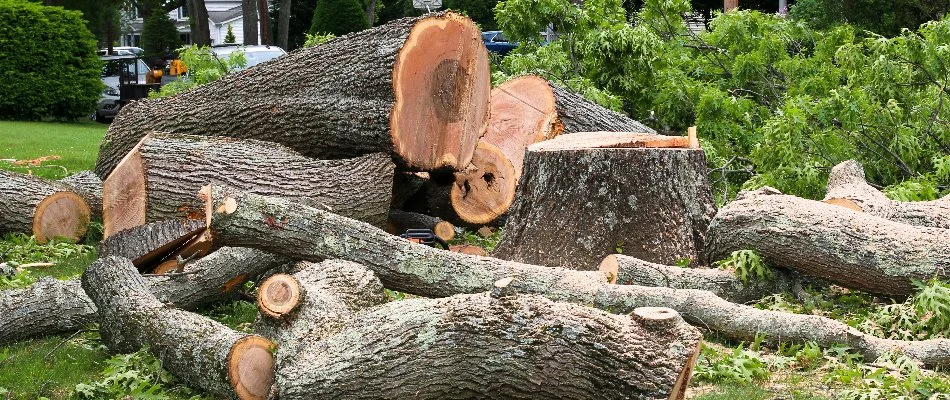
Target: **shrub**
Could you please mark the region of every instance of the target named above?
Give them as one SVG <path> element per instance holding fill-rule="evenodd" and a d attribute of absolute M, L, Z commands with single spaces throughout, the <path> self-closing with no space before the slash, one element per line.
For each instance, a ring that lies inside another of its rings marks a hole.
<path fill-rule="evenodd" d="M 38 120 L 45 118 L 72 120 L 92 114 L 103 89 L 100 77 L 101 63 L 96 54 L 96 41 L 85 25 L 81 13 L 24 1 L 12 0 L 0 0 L 0 55 L 0 75 L 0 119 Z"/>
<path fill-rule="evenodd" d="M 330 33 L 336 35 L 341 35 L 369 28 L 369 24 L 367 20 L 360 0 L 318 0 L 313 16 L 310 34 L 321 34 Z"/>
<path fill-rule="evenodd" d="M 228 28 L 227 33 L 224 39 L 224 43 L 229 43 L 231 44 L 236 43 L 236 38 L 234 34 L 233 29 L 231 24 L 228 24 Z"/>

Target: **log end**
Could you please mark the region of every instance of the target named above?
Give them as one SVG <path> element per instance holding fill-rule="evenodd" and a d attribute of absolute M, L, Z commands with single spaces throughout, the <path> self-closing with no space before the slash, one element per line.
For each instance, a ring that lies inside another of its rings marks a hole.
<path fill-rule="evenodd" d="M 451 241 L 455 236 L 455 228 L 453 224 L 447 221 L 439 221 L 435 226 L 433 230 L 435 235 L 445 241 Z"/>
<path fill-rule="evenodd" d="M 691 132 L 691 136 L 665 136 L 648 133 L 628 132 L 581 132 L 568 135 L 562 135 L 550 140 L 537 143 L 529 146 L 529 151 L 553 151 L 595 149 L 641 149 L 645 148 L 672 149 L 680 149 L 688 151 L 700 151 L 695 132 Z"/>
<path fill-rule="evenodd" d="M 144 142 L 150 136 L 146 136 L 124 157 L 103 182 L 103 233 L 106 238 L 119 231 L 146 224 L 146 205 L 147 201 L 146 180 L 143 162 L 139 150 Z"/>
<path fill-rule="evenodd" d="M 488 252 L 484 249 L 480 247 L 472 245 L 453 245 L 449 247 L 449 251 L 459 253 L 478 256 L 482 256 L 486 257 L 489 256 Z"/>
<path fill-rule="evenodd" d="M 681 316 L 676 310 L 665 307 L 638 307 L 632 312 L 631 316 L 638 321 L 645 327 L 657 329 L 669 329 L 679 324 L 682 320 Z"/>
<path fill-rule="evenodd" d="M 538 142 L 551 139 L 561 134 L 564 128 L 558 119 L 555 96 L 548 81 L 538 76 L 526 75 L 503 83 L 491 91 L 490 104 L 490 116 L 487 129 L 483 139 L 499 148 L 510 157 L 519 171 L 525 146 Z"/>
<path fill-rule="evenodd" d="M 285 274 L 277 274 L 270 277 L 260 284 L 258 299 L 258 307 L 261 313 L 272 318 L 280 318 L 294 311 L 300 304 L 303 298 L 302 287 L 299 281 L 291 275 Z"/>
<path fill-rule="evenodd" d="M 154 274 L 164 274 L 176 271 L 179 266 L 178 262 L 175 258 L 171 260 L 167 260 L 161 263 L 157 266 L 155 268 L 152 272 Z"/>
<path fill-rule="evenodd" d="M 605 257 L 601 262 L 599 266 L 599 271 L 603 272 L 606 275 L 608 283 L 613 284 L 617 284 L 619 276 L 619 263 L 617 258 L 615 254 L 612 254 Z"/>
<path fill-rule="evenodd" d="M 822 200 L 824 203 L 846 208 L 850 209 L 857 212 L 864 212 L 863 208 L 852 200 L 844 198 L 832 198 L 830 199 Z"/>
<path fill-rule="evenodd" d="M 457 174 L 456 179 L 451 191 L 451 203 L 454 210 L 461 220 L 474 224 L 483 224 L 488 223 L 496 219 L 507 211 L 514 201 L 517 182 L 518 178 L 513 165 L 506 155 L 496 147 L 484 141 L 479 141 L 472 162 L 479 167 L 471 172 Z"/>
<path fill-rule="evenodd" d="M 85 234 L 90 221 L 91 209 L 84 199 L 74 192 L 55 192 L 38 203 L 34 212 L 33 225 L 33 233 L 38 243 L 44 243 L 53 238 L 60 237 L 75 241 L 81 239 Z"/>
<path fill-rule="evenodd" d="M 267 339 L 256 335 L 249 335 L 235 342 L 230 351 L 228 358 L 228 375 L 237 397 L 242 400 L 262 400 L 267 399 L 274 381 L 275 373 L 273 351 L 276 347 L 274 343 Z"/>

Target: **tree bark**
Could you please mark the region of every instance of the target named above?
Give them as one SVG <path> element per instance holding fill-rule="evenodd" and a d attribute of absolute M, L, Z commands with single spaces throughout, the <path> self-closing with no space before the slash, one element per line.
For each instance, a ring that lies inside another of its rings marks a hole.
<path fill-rule="evenodd" d="M 78 279 L 62 281 L 51 278 L 42 278 L 29 288 L 0 291 L 0 343 L 65 332 L 80 330 L 97 321 L 97 308 L 82 288 Z M 215 302 L 232 298 L 245 282 L 273 269 L 289 264 L 289 260 L 257 250 L 246 248 L 222 248 L 207 257 L 187 264 L 183 275 L 173 276 L 150 276 L 146 278 L 151 292 L 162 302 L 183 309 L 192 310 Z"/>
<path fill-rule="evenodd" d="M 257 0 L 258 4 L 257 8 L 259 15 L 261 39 L 261 45 L 269 45 L 273 44 L 271 39 L 270 22 L 268 0 Z"/>
<path fill-rule="evenodd" d="M 35 236 L 38 243 L 44 243 L 50 239 L 60 237 L 75 241 L 83 237 L 90 221 L 91 211 L 89 206 L 81 196 L 62 183 L 46 181 L 32 176 L 5 171 L 0 171 L 0 235 L 7 233 L 22 233 Z"/>
<path fill-rule="evenodd" d="M 64 178 L 59 181 L 72 189 L 76 193 L 80 195 L 86 202 L 90 209 L 91 214 L 90 217 L 95 220 L 101 220 L 102 216 L 102 180 L 91 171 L 81 171 L 77 173 Z"/>
<path fill-rule="evenodd" d="M 454 225 L 449 222 L 436 217 L 418 213 L 395 210 L 391 210 L 389 216 L 389 220 L 386 225 L 388 233 L 398 235 L 404 233 L 409 229 L 427 229 L 432 230 L 435 235 L 445 241 L 450 241 L 455 237 Z"/>
<path fill-rule="evenodd" d="M 249 45 L 257 45 L 259 32 L 258 30 L 259 24 L 257 10 L 257 0 L 242 0 L 243 32 L 244 40 L 244 44 Z"/>
<path fill-rule="evenodd" d="M 206 5 L 204 0 L 186 0 L 189 10 L 192 41 L 194 45 L 207 46 L 211 45 L 209 17 Z M 100 177 L 104 177 L 107 175 L 96 169 Z"/>
<path fill-rule="evenodd" d="M 239 333 L 207 317 L 168 307 L 151 293 L 147 282 L 126 258 L 110 257 L 97 260 L 83 273 L 82 286 L 99 309 L 100 333 L 104 342 L 113 352 L 130 352 L 148 346 L 150 352 L 161 361 L 162 367 L 187 383 L 218 395 L 243 399 L 266 399 L 270 391 L 274 375 L 272 350 L 275 344 L 263 337 Z"/>
<path fill-rule="evenodd" d="M 907 296 L 915 291 L 912 280 L 925 281 L 934 276 L 947 277 L 950 269 L 950 260 L 945 255 L 950 253 L 950 230 L 912 226 L 861 213 L 852 212 L 840 207 L 810 200 L 784 195 L 774 189 L 768 187 L 752 192 L 741 192 L 737 199 L 720 210 L 710 225 L 707 235 L 707 253 L 710 260 L 725 259 L 732 251 L 746 249 L 756 250 L 769 264 L 794 270 L 806 275 L 822 278 L 848 288 L 889 296 Z"/>
<path fill-rule="evenodd" d="M 205 220 L 190 219 L 188 220 L 165 220 L 139 226 L 120 231 L 104 239 L 99 246 L 99 257 L 117 256 L 130 259 L 140 271 L 150 271 L 163 262 L 174 258 L 178 249 L 182 247 L 190 240 L 202 234 L 205 228 Z M 199 257 L 206 254 L 198 254 Z"/>
<path fill-rule="evenodd" d="M 528 146 L 537 142 L 551 139 L 563 133 L 611 131 L 618 132 L 635 132 L 656 134 L 654 130 L 624 115 L 611 111 L 589 101 L 574 92 L 561 88 L 538 76 L 526 75 L 506 82 L 491 90 L 488 128 L 479 143 L 472 161 L 472 167 L 456 175 L 455 185 L 452 189 L 452 205 L 460 218 L 473 224 L 486 224 L 508 211 L 514 200 L 515 190 L 521 175 L 525 151 Z"/>
<path fill-rule="evenodd" d="M 388 24 L 342 37 L 322 45 L 300 50 L 286 56 L 171 97 L 138 101 L 124 107 L 109 129 L 100 150 L 96 173 L 106 177 L 143 136 L 153 131 L 267 140 L 283 144 L 307 156 L 322 159 L 351 157 L 378 152 L 392 153 L 398 162 L 410 169 L 463 168 L 469 164 L 478 138 L 485 129 L 490 81 L 487 53 L 476 25 L 468 18 L 449 12 L 393 21 Z"/>
<path fill-rule="evenodd" d="M 388 156 L 379 153 L 344 160 L 315 160 L 302 156 L 290 149 L 270 142 L 171 134 L 150 134 L 127 156 L 104 182 L 104 232 L 107 237 L 118 231 L 150 222 L 169 219 L 203 218 L 204 207 L 194 195 L 201 187 L 210 183 L 220 183 L 255 193 L 298 199 L 306 204 L 322 207 L 336 213 L 382 226 L 388 217 L 392 188 L 394 166 Z"/>
<path fill-rule="evenodd" d="M 492 255 L 500 258 L 542 265 L 587 269 L 595 269 L 605 255 L 621 252 L 650 262 L 670 264 L 687 258 L 691 265 L 702 265 L 703 236 L 715 210 L 707 176 L 706 160 L 703 151 L 697 148 L 679 148 L 686 138 L 616 133 L 579 133 L 532 145 L 527 151 L 524 170 L 514 205 L 508 215 L 502 237 Z"/>
<path fill-rule="evenodd" d="M 849 208 L 856 211 L 906 224 L 928 227 L 950 229 L 950 195 L 934 201 L 908 202 L 895 201 L 888 198 L 882 193 L 867 183 L 863 167 L 857 161 L 849 160 L 836 165 L 830 174 L 824 202 Z"/>
<path fill-rule="evenodd" d="M 366 14 L 369 26 L 372 27 L 376 22 L 376 14 L 377 0 L 369 0 L 367 6 L 366 10 Z"/>
<path fill-rule="evenodd" d="M 472 398 L 541 399 L 679 399 L 699 350 L 701 335 L 673 310 L 639 310 L 633 315 L 615 315 L 587 307 L 554 302 L 540 297 L 519 295 L 493 297 L 487 294 L 472 294 L 439 299 L 409 299 L 372 308 L 351 319 L 343 330 L 323 341 L 309 342 L 279 371 L 277 379 L 280 399 L 347 398 L 360 399 L 381 398 L 465 399 Z"/>
<path fill-rule="evenodd" d="M 801 283 L 796 274 L 778 269 L 773 270 L 773 275 L 769 278 L 750 278 L 746 283 L 737 277 L 735 271 L 709 268 L 685 268 L 658 264 L 619 254 L 614 254 L 603 258 L 599 270 L 610 275 L 610 283 L 656 287 L 667 287 L 675 289 L 693 289 L 706 290 L 730 302 L 739 303 L 753 302 L 772 294 L 787 292 L 796 292 L 801 290 Z"/>
<path fill-rule="evenodd" d="M 292 0 L 281 0 L 279 5 L 278 28 L 278 32 L 277 45 L 283 49 L 288 49 L 289 32 L 289 28 L 291 13 Z"/>

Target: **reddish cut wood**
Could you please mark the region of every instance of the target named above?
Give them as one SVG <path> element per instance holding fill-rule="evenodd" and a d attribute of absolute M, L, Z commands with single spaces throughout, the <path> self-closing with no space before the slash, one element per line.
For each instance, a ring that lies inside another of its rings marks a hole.
<path fill-rule="evenodd" d="M 272 318 L 279 318 L 295 310 L 300 304 L 304 295 L 302 287 L 300 283 L 294 276 L 285 274 L 277 274 L 270 277 L 261 283 L 258 296 L 258 308 L 260 312 Z"/>
<path fill-rule="evenodd" d="M 479 168 L 471 173 L 459 174 L 451 189 L 450 199 L 453 210 L 458 217 L 471 224 L 484 224 L 494 220 L 506 212 L 514 200 L 516 183 L 518 174 L 507 156 L 495 146 L 479 140 L 472 163 Z"/>
<path fill-rule="evenodd" d="M 117 232 L 126 229 L 146 224 L 146 182 L 143 162 L 139 151 L 144 141 L 149 137 L 143 137 L 118 164 L 113 172 L 104 180 L 102 197 L 103 205 L 103 236 L 107 238 Z"/>

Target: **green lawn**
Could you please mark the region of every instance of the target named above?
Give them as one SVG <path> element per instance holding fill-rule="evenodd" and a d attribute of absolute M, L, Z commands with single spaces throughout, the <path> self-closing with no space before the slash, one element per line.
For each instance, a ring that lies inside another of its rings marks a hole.
<path fill-rule="evenodd" d="M 98 147 L 108 126 L 90 121 L 71 123 L 0 121 L 0 169 L 12 170 L 23 173 L 31 173 L 38 176 L 54 179 L 58 179 L 81 170 L 94 168 L 98 152 Z M 54 155 L 60 158 L 47 161 L 38 166 L 16 165 L 10 160 L 33 160 Z"/>

